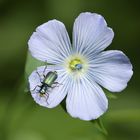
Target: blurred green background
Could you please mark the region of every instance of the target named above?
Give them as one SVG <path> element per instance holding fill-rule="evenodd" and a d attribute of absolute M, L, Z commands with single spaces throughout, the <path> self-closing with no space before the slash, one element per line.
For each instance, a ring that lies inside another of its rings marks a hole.
<path fill-rule="evenodd" d="M 140 68 L 139 62 L 140 56 L 139 42 L 140 38 L 140 7 L 139 9 L 140 2 L 137 0 L 130 1 L 126 0 L 112 1 L 114 0 L 72 0 L 68 1 L 64 0 L 10 0 L 0 0 L 0 140 L 66 140 L 121 140 L 140 140 L 140 92 L 139 84 L 140 78 L 139 74 Z M 47 109 L 39 106 L 34 102 L 29 93 L 25 93 L 24 90 L 23 78 L 27 52 L 27 43 L 30 36 L 37 26 L 51 19 L 57 19 L 63 22 L 67 27 L 70 37 L 74 20 L 79 14 L 85 11 L 94 12 L 99 13 L 105 17 L 109 26 L 112 27 L 115 33 L 115 37 L 112 44 L 108 49 L 113 49 L 122 50 L 130 59 L 133 65 L 134 74 L 126 89 L 117 95 L 118 99 L 109 99 L 109 109 L 102 118 L 104 124 L 108 132 L 108 136 L 103 135 L 97 127 L 90 122 L 87 122 L 72 118 L 62 110 L 61 105 L 53 109 Z"/>

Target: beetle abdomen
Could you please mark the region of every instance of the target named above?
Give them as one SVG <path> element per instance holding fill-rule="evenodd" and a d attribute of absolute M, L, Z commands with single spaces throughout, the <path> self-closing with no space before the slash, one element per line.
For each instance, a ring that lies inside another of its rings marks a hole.
<path fill-rule="evenodd" d="M 51 86 L 57 78 L 57 73 L 55 72 L 49 71 L 51 72 L 48 72 L 44 80 L 44 83 L 48 85 L 49 86 Z"/>

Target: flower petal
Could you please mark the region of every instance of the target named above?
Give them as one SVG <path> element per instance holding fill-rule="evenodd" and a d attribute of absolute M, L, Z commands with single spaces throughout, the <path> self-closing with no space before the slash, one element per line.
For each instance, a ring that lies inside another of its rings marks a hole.
<path fill-rule="evenodd" d="M 57 82 L 60 84 L 56 85 L 51 85 L 55 88 L 48 88 L 48 89 L 45 95 L 44 96 L 40 96 L 40 93 L 38 92 L 40 88 L 41 87 L 38 87 L 42 85 L 41 80 L 42 82 L 44 78 L 43 76 L 43 72 L 45 68 L 45 66 L 40 66 L 42 67 L 38 67 L 37 70 L 33 71 L 29 77 L 29 82 L 31 94 L 37 104 L 38 104 L 45 107 L 52 108 L 56 106 L 63 100 L 66 95 L 68 91 L 68 87 L 67 84 L 69 84 L 69 81 L 63 69 L 57 69 L 55 66 L 55 68 L 52 66 L 48 66 L 46 70 L 45 71 L 45 75 L 50 71 L 56 71 L 58 75 L 58 77 L 55 82 Z"/>
<path fill-rule="evenodd" d="M 48 21 L 48 22 L 41 25 L 37 28 L 35 33 L 33 33 L 28 43 L 30 52 L 31 52 L 32 56 L 33 56 L 37 59 L 41 60 L 42 61 L 47 61 L 50 63 L 57 64 L 62 62 L 64 58 L 68 56 L 70 53 L 71 46 L 69 37 L 65 27 L 63 23 L 59 21 L 55 20 L 50 20 L 52 21 Z"/>
<path fill-rule="evenodd" d="M 107 110 L 108 106 L 108 102 L 106 97 L 104 93 L 100 87 L 93 81 L 90 80 L 90 77 L 89 79 L 85 78 L 86 79 L 80 79 L 76 81 L 74 79 L 73 82 L 71 84 L 71 88 L 68 93 L 67 99 L 66 100 L 67 110 L 72 117 L 79 118 L 83 120 L 90 120 L 95 119 L 99 117 Z"/>
<path fill-rule="evenodd" d="M 114 33 L 112 29 L 108 27 L 107 28 L 107 24 L 104 18 L 100 15 L 99 14 L 86 12 L 87 13 L 81 13 L 77 18 L 75 21 L 73 31 L 73 46 L 76 50 L 78 52 L 87 55 L 91 54 L 92 55 L 99 52 L 103 50 L 108 46 L 110 45 L 114 36 Z"/>
<path fill-rule="evenodd" d="M 123 52 L 115 50 L 111 50 L 113 51 L 105 51 L 97 55 L 91 62 L 89 72 L 90 76 L 98 83 L 107 89 L 113 92 L 119 92 L 123 90 L 127 85 L 127 83 L 130 79 L 133 74 L 132 67 L 132 66 L 128 58 Z"/>

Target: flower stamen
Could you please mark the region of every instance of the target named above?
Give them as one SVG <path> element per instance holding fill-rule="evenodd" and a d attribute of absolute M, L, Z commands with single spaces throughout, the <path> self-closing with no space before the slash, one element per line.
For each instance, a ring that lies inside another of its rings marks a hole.
<path fill-rule="evenodd" d="M 83 67 L 82 63 L 80 59 L 75 59 L 71 60 L 71 61 L 69 65 L 69 68 L 74 71 L 77 70 L 81 70 Z"/>
<path fill-rule="evenodd" d="M 78 54 L 74 54 L 72 55 L 71 55 L 65 60 L 64 67 L 65 68 L 67 73 L 73 77 L 75 79 L 79 78 L 83 76 L 85 76 L 83 75 L 87 72 L 88 66 L 88 60 L 83 56 Z"/>

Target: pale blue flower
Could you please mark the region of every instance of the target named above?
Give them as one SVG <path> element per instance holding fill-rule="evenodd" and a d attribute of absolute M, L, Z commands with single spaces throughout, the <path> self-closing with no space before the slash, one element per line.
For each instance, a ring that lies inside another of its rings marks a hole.
<path fill-rule="evenodd" d="M 57 20 L 51 20 L 36 28 L 36 32 L 33 33 L 28 43 L 30 52 L 31 52 L 32 56 L 39 60 L 50 63 L 55 64 L 55 66 L 48 66 L 46 73 L 50 71 L 57 71 L 58 75 L 57 82 L 62 83 L 59 86 L 49 91 L 49 97 L 46 103 L 45 98 L 40 96 L 34 89 L 38 85 L 40 85 L 40 78 L 35 70 L 30 76 L 29 79 L 30 86 L 30 90 L 35 101 L 39 104 L 46 107 L 51 108 L 57 106 L 66 96 L 66 107 L 68 112 L 72 117 L 79 118 L 83 120 L 90 120 L 95 119 L 99 117 L 107 110 L 108 106 L 108 101 L 105 94 L 100 86 L 102 86 L 110 91 L 115 92 L 119 92 L 126 88 L 127 84 L 131 77 L 133 73 L 131 64 L 127 56 L 123 52 L 115 50 L 104 51 L 111 43 L 114 36 L 113 30 L 107 26 L 105 19 L 99 14 L 86 12 L 87 13 L 81 13 L 76 19 L 74 23 L 72 38 L 72 45 L 65 27 L 63 23 Z M 42 75 L 45 66 L 36 68 L 40 75 Z"/>

